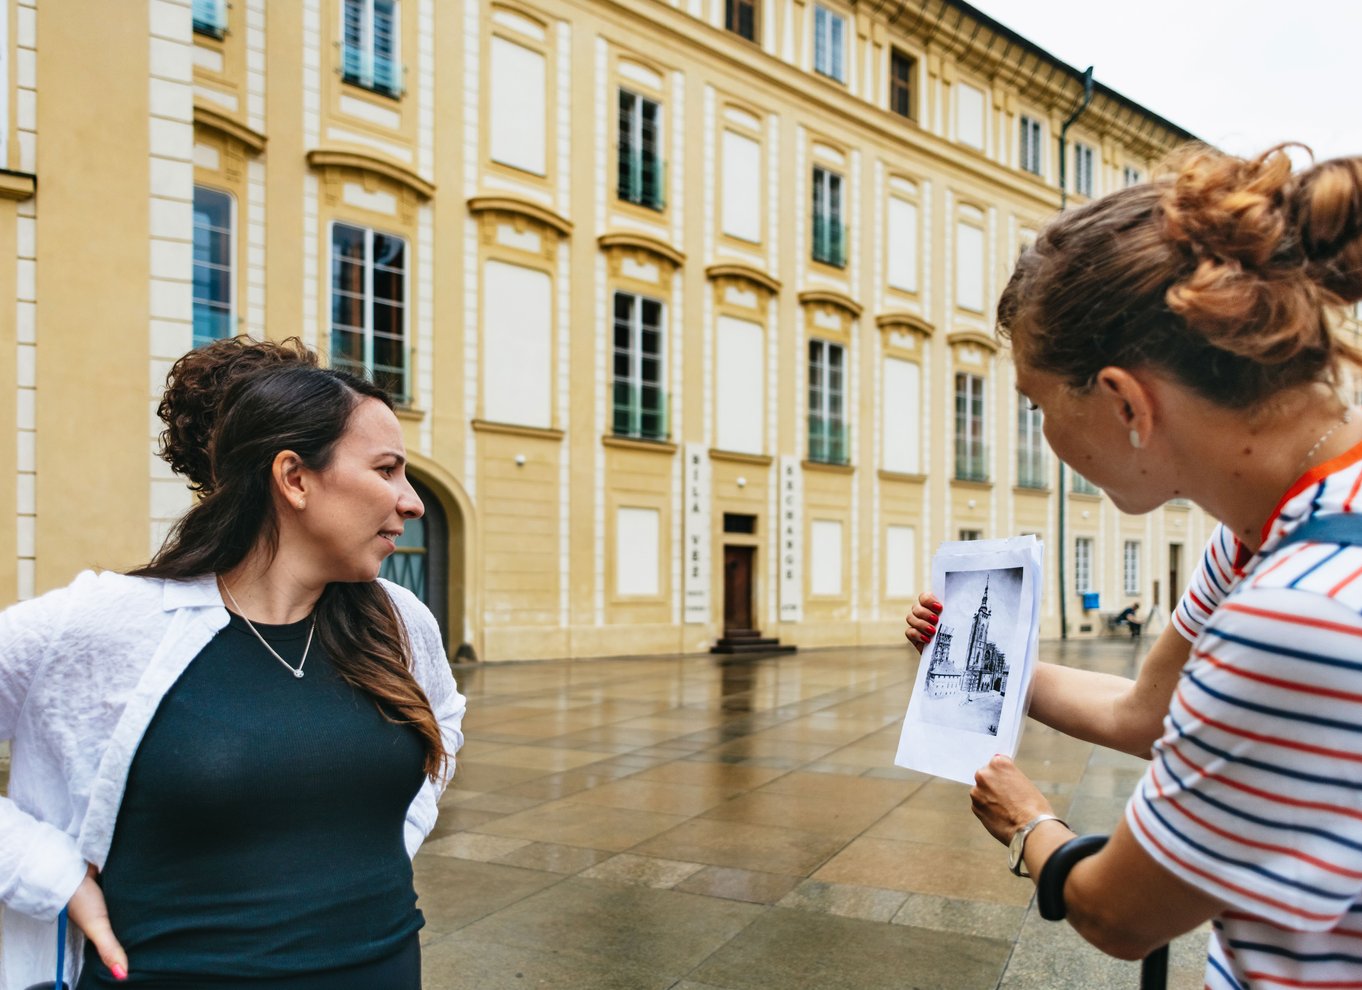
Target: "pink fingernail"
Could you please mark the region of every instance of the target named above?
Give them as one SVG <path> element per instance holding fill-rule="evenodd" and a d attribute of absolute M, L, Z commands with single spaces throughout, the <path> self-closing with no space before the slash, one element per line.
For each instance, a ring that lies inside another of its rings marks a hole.
<path fill-rule="evenodd" d="M 117 965 L 111 966 L 111 973 L 117 981 L 125 981 L 128 976 L 127 970 L 121 965 Z"/>

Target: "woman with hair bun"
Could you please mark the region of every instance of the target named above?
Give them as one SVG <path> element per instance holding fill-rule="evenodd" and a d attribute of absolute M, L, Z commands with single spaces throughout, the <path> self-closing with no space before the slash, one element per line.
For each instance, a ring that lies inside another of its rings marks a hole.
<path fill-rule="evenodd" d="M 406 522 L 421 516 L 424 507 L 406 477 L 402 432 L 385 392 L 365 380 L 325 368 L 297 340 L 279 344 L 236 337 L 189 353 L 174 365 L 159 412 L 166 422 L 162 454 L 201 494 L 151 562 L 128 574 L 85 572 L 67 587 L 0 612 L 0 736 L 14 745 L 9 795 L 0 799 L 0 898 L 5 906 L 0 990 L 17 990 L 52 976 L 59 910 L 72 921 L 67 981 L 78 990 L 120 986 L 281 990 L 419 990 L 421 913 L 417 908 L 410 860 L 435 822 L 437 800 L 452 775 L 465 704 L 453 681 L 435 620 L 413 594 L 377 577 Z"/>
<path fill-rule="evenodd" d="M 1111 955 L 1134 960 L 1208 920 L 1214 923 L 1205 977 L 1208 988 L 1362 986 L 1362 566 L 1362 548 L 1338 519 L 1362 508 L 1362 421 L 1338 392 L 1344 365 L 1358 365 L 1359 353 L 1333 331 L 1342 306 L 1362 299 L 1362 158 L 1331 160 L 1297 173 L 1280 146 L 1248 161 L 1202 148 L 1189 151 L 1155 182 L 1119 191 L 1056 219 L 1019 261 L 998 305 L 999 333 L 1011 341 L 1018 390 L 1044 411 L 1044 433 L 1059 457 L 1103 488 L 1124 513 L 1147 513 L 1172 498 L 1191 499 L 1220 521 L 1239 549 L 1239 579 L 1204 622 L 1179 681 L 1150 765 L 1107 846 L 1069 871 L 1060 903 L 1077 932 Z M 973 810 L 993 836 L 1010 847 L 1014 872 L 1039 878 L 1053 854 L 1075 837 L 1039 791 L 1007 757 L 997 756 L 976 776 Z"/>

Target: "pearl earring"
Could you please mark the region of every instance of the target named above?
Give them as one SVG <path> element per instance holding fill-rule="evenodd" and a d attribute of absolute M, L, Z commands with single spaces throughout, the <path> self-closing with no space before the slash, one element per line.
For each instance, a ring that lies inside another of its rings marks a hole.
<path fill-rule="evenodd" d="M 298 509 L 301 510 L 305 507 L 305 500 L 300 500 L 296 504 Z"/>
<path fill-rule="evenodd" d="M 1129 433 L 1129 441 L 1133 449 L 1141 449 L 1142 445 L 1141 438 L 1138 431 L 1132 428 Z"/>

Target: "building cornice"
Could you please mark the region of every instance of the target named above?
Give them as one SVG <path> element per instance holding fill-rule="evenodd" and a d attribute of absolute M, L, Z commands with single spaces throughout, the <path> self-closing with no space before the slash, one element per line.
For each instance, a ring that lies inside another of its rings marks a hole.
<path fill-rule="evenodd" d="M 348 150 L 320 148 L 307 151 L 306 160 L 311 167 L 321 170 L 332 168 L 350 169 L 380 175 L 412 191 L 422 200 L 432 199 L 436 187 L 408 168 L 395 162 L 367 153 Z"/>

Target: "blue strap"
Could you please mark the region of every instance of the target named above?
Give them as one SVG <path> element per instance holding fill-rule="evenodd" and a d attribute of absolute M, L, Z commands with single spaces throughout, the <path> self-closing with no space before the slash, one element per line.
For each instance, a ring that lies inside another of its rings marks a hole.
<path fill-rule="evenodd" d="M 1274 553 L 1292 544 L 1306 541 L 1335 544 L 1343 546 L 1362 545 L 1362 514 L 1345 513 L 1315 514 L 1285 536 L 1274 549 Z"/>
<path fill-rule="evenodd" d="M 56 989 L 61 990 L 64 986 L 64 978 L 66 943 L 68 915 L 64 907 L 58 917 L 57 944 Z"/>

